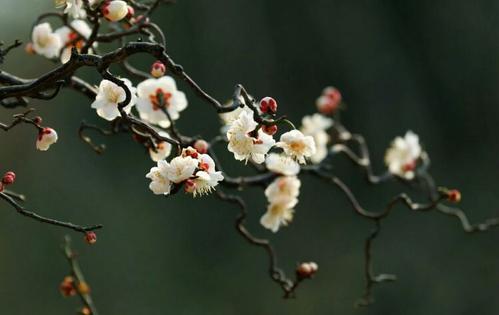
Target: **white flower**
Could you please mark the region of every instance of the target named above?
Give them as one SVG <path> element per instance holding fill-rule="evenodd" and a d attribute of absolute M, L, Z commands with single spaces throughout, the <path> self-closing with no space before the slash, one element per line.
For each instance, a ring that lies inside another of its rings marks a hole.
<path fill-rule="evenodd" d="M 150 190 L 155 194 L 162 194 L 166 195 L 170 193 L 171 187 L 171 182 L 167 176 L 168 170 L 170 166 L 169 163 L 163 160 L 157 161 L 157 166 L 152 168 L 148 174 L 146 174 L 146 178 L 148 178 L 152 180 L 149 186 Z"/>
<path fill-rule="evenodd" d="M 182 156 L 177 156 L 171 160 L 167 169 L 166 170 L 166 175 L 169 180 L 175 183 L 180 183 L 188 179 L 192 176 L 198 165 L 198 160 L 193 158 L 189 156 L 184 157 Z"/>
<path fill-rule="evenodd" d="M 295 176 L 283 176 L 276 179 L 269 185 L 265 191 L 265 194 L 269 202 L 266 213 L 261 217 L 260 222 L 265 228 L 270 229 L 273 233 L 277 232 L 280 226 L 285 226 L 293 220 L 294 208 L 298 202 L 299 191 L 301 184 L 300 180 Z"/>
<path fill-rule="evenodd" d="M 252 114 L 242 110 L 239 116 L 231 125 L 227 132 L 228 146 L 228 150 L 233 153 L 236 160 L 245 160 L 246 162 L 251 158 L 256 163 L 260 164 L 264 162 L 265 156 L 273 145 L 275 144 L 275 140 L 269 135 L 259 129 L 257 139 L 249 134 L 256 128 L 257 124 L 254 120 Z"/>
<path fill-rule="evenodd" d="M 316 148 L 316 152 L 309 158 L 313 163 L 319 163 L 327 156 L 328 152 L 327 145 L 330 139 L 330 137 L 326 131 L 329 128 L 333 125 L 333 120 L 322 115 L 317 113 L 310 116 L 303 117 L 301 130 L 304 135 L 309 136 L 313 136 Z"/>
<path fill-rule="evenodd" d="M 104 6 L 102 10 L 103 10 L 104 17 L 110 21 L 114 22 L 122 20 L 128 13 L 128 6 L 126 2 L 124 1 L 119 0 L 115 0 Z"/>
<path fill-rule="evenodd" d="M 159 125 L 164 128 L 168 128 L 170 126 L 170 122 L 163 110 L 167 110 L 172 120 L 177 120 L 179 117 L 179 112 L 185 109 L 188 103 L 185 94 L 182 92 L 177 90 L 176 84 L 173 78 L 169 76 L 164 76 L 157 79 L 154 78 L 148 79 L 138 84 L 137 89 L 138 98 L 137 101 L 137 109 L 139 112 L 140 118 L 148 122 Z"/>
<path fill-rule="evenodd" d="M 63 26 L 57 29 L 55 32 L 60 38 L 63 46 L 66 46 L 62 51 L 60 58 L 62 63 L 66 63 L 70 59 L 71 53 L 71 48 L 75 46 L 79 52 L 85 44 L 85 40 L 91 36 L 92 30 L 86 22 L 82 20 L 74 20 L 69 24 L 79 33 L 77 33 L 67 26 Z M 97 43 L 93 43 L 93 47 L 97 47 Z M 83 37 L 78 40 L 79 34 Z M 88 50 L 91 52 L 91 49 Z"/>
<path fill-rule="evenodd" d="M 96 109 L 98 115 L 106 120 L 111 121 L 120 116 L 120 113 L 118 109 L 118 104 L 126 99 L 126 95 L 125 90 L 113 82 L 108 80 L 102 80 L 99 86 L 99 89 L 95 101 L 91 105 L 92 108 Z M 123 108 L 126 113 L 130 113 L 132 107 L 136 102 L 136 95 L 135 97 L 136 90 L 128 79 L 122 78 L 121 80 L 123 81 L 130 91 L 132 95 L 130 102 Z"/>
<path fill-rule="evenodd" d="M 261 225 L 275 233 L 279 230 L 280 226 L 286 226 L 292 221 L 293 217 L 294 211 L 293 207 L 298 203 L 297 199 L 290 199 L 282 198 L 268 205 L 267 212 L 261 217 L 260 221 Z"/>
<path fill-rule="evenodd" d="M 51 27 L 49 23 L 43 23 L 36 25 L 33 29 L 32 36 L 33 48 L 36 53 L 44 56 L 47 58 L 54 58 L 58 56 L 61 49 L 63 45 L 59 37 L 53 32 Z"/>
<path fill-rule="evenodd" d="M 411 131 L 407 131 L 404 138 L 400 137 L 396 137 L 391 144 L 390 148 L 387 149 L 385 156 L 385 163 L 391 173 L 409 180 L 413 178 L 415 174 L 414 171 L 418 160 L 422 151 L 419 141 L 419 137 Z"/>
<path fill-rule="evenodd" d="M 211 157 L 207 154 L 199 154 L 198 158 L 199 160 L 199 164 L 198 168 L 201 170 L 195 173 L 196 178 L 193 179 L 194 185 L 192 191 L 194 198 L 198 195 L 204 195 L 209 193 L 216 188 L 213 188 L 218 185 L 218 183 L 224 179 L 223 175 L 220 171 L 216 171 L 215 167 L 215 163 Z"/>
<path fill-rule="evenodd" d="M 316 146 L 314 140 L 312 136 L 306 136 L 298 130 L 292 130 L 281 135 L 280 140 L 275 146 L 282 148 L 286 154 L 292 157 L 302 164 L 305 164 L 306 162 L 305 158 L 313 156 L 316 152 Z"/>
<path fill-rule="evenodd" d="M 83 6 L 83 1 L 81 0 L 55 0 L 55 4 L 56 8 L 65 7 L 64 14 L 68 14 L 74 18 L 75 19 L 81 18 L 85 18 L 86 16 L 86 12 Z M 90 1 L 91 4 L 94 1 Z"/>
<path fill-rule="evenodd" d="M 284 175 L 290 176 L 298 174 L 300 170 L 300 166 L 295 160 L 285 154 L 269 153 L 265 161 L 267 169 L 273 172 Z"/>
<path fill-rule="evenodd" d="M 275 202 L 283 198 L 289 199 L 293 199 L 299 197 L 299 190 L 301 185 L 301 181 L 295 176 L 282 176 L 277 178 L 265 189 L 265 194 L 267 198 L 270 203 Z"/>
<path fill-rule="evenodd" d="M 188 179 L 192 176 L 198 165 L 198 160 L 190 157 L 177 156 L 168 163 L 166 160 L 161 160 L 157 162 L 157 167 L 153 167 L 147 175 L 146 173 L 146 177 L 152 180 L 149 187 L 155 194 L 162 194 L 166 195 L 170 193 L 172 183 L 180 183 Z"/>
<path fill-rule="evenodd" d="M 38 137 L 36 143 L 36 148 L 41 151 L 47 151 L 51 145 L 57 142 L 58 138 L 57 132 L 54 129 L 50 128 L 44 128 L 39 132 Z"/>
<path fill-rule="evenodd" d="M 240 114 L 244 111 L 250 114 L 253 114 L 252 110 L 249 107 L 246 106 L 242 107 L 238 107 L 232 111 L 224 113 L 218 114 L 221 119 L 224 125 L 229 125 L 239 118 Z M 233 103 L 232 101 L 225 105 L 230 107 Z"/>
<path fill-rule="evenodd" d="M 304 116 L 302 119 L 302 125 L 301 130 L 304 134 L 309 135 L 311 135 L 317 132 L 324 131 L 330 128 L 333 124 L 333 120 L 320 114 L 316 113 L 308 116 Z"/>
<path fill-rule="evenodd" d="M 170 154 L 171 153 L 172 145 L 169 143 L 165 141 L 159 142 L 155 141 L 155 151 L 151 148 L 149 148 L 149 153 L 152 160 L 156 162 L 166 159 Z M 169 138 L 169 136 L 166 132 L 162 131 L 159 131 L 158 134 L 164 137 Z"/>

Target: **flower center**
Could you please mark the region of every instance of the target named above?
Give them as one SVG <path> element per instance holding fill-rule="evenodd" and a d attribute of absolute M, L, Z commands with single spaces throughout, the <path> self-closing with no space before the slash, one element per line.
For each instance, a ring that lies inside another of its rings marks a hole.
<path fill-rule="evenodd" d="M 121 88 L 116 89 L 112 88 L 114 89 L 110 89 L 110 91 L 108 93 L 108 101 L 111 103 L 115 104 L 119 103 L 120 93 L 119 89 Z"/>
<path fill-rule="evenodd" d="M 290 143 L 289 146 L 292 151 L 300 153 L 304 151 L 305 149 L 305 143 L 302 141 L 294 141 Z"/>
<path fill-rule="evenodd" d="M 151 94 L 149 97 L 151 104 L 152 102 L 153 110 L 156 110 L 155 111 L 160 109 L 169 107 L 172 94 L 163 90 L 159 87 L 155 92 L 155 94 Z"/>

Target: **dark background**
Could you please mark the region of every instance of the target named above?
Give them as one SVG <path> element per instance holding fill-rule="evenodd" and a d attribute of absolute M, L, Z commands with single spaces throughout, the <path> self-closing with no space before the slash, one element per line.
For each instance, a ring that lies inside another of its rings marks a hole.
<path fill-rule="evenodd" d="M 257 235 L 272 238 L 279 253 L 281 264 L 290 272 L 297 261 L 316 260 L 320 266 L 319 276 L 299 289 L 297 300 L 282 300 L 280 290 L 266 275 L 266 258 L 260 249 L 249 246 L 232 228 L 236 210 L 212 197 L 193 200 L 181 194 L 168 200 L 151 194 L 144 176 L 153 163 L 127 135 L 102 140 L 109 146 L 106 155 L 98 156 L 78 140 L 77 130 L 81 120 L 105 124 L 90 107 L 90 101 L 69 90 L 50 102 L 32 101 L 45 122 L 59 131 L 60 141 L 47 152 L 35 151 L 33 129 L 21 127 L 0 136 L 1 171 L 13 170 L 17 173 L 16 190 L 28 194 L 27 206 L 47 215 L 80 223 L 104 223 L 97 245 L 88 247 L 78 234 L 72 234 L 100 314 L 398 314 L 497 314 L 499 310 L 498 287 L 499 273 L 498 230 L 467 236 L 456 220 L 437 213 L 417 214 L 400 208 L 386 222 L 375 248 L 375 270 L 398 274 L 399 282 L 380 286 L 375 292 L 377 302 L 368 309 L 354 309 L 353 304 L 363 290 L 362 245 L 372 225 L 354 215 L 342 193 L 313 178 L 305 177 L 293 224 L 273 236 L 257 223 L 265 208 L 265 198 L 259 189 L 243 194 L 251 200 L 250 228 Z M 325 85 L 339 86 L 349 107 L 342 117 L 352 131 L 364 133 L 370 145 L 376 169 L 381 172 L 383 153 L 392 138 L 410 129 L 418 133 L 433 161 L 433 173 L 439 184 L 459 188 L 463 193 L 463 205 L 473 222 L 499 214 L 497 206 L 499 94 L 499 1 L 351 1 L 314 0 L 308 1 L 246 0 L 231 1 L 179 0 L 177 5 L 160 9 L 154 17 L 166 32 L 169 53 L 209 92 L 219 99 L 229 98 L 236 83 L 242 83 L 257 97 L 272 95 L 279 101 L 281 113 L 287 113 L 295 122 L 314 111 L 314 100 Z M 57 289 L 68 268 L 59 248 L 65 231 L 21 217 L 6 205 L 0 205 L 0 303 L 2 314 L 72 314 L 77 307 L 78 299 L 63 299 Z M 18 38 L 27 40 L 32 21 L 41 12 L 52 9 L 51 1 L 0 1 L 0 38 L 7 42 Z M 376 211 L 404 187 L 391 184 L 379 187 L 366 187 L 360 172 L 342 159 L 336 159 L 335 171 L 349 184 L 366 207 Z M 178 123 L 185 133 L 212 136 L 217 133 L 217 117 L 208 105 L 194 96 L 183 83 L 178 85 L 188 93 L 190 104 Z M 28 57 L 21 48 L 10 56 L 3 68 L 24 77 L 35 77 L 55 66 L 39 56 Z M 249 172 L 225 155 L 231 173 Z M 78 73 L 96 84 L 100 81 L 93 70 L 85 69 Z M 1 122 L 20 110 L 0 110 Z M 148 67 L 152 59 L 146 58 L 137 61 Z"/>

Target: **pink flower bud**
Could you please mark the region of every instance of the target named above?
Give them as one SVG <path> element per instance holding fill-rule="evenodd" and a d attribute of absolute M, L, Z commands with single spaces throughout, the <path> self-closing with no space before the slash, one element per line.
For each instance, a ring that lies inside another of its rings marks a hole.
<path fill-rule="evenodd" d="M 126 17 L 127 19 L 131 19 L 134 16 L 135 12 L 134 8 L 132 6 L 128 6 L 127 10 L 128 10 Z"/>
<path fill-rule="evenodd" d="M 305 262 L 307 263 L 302 263 L 297 267 L 296 272 L 299 277 L 306 278 L 312 277 L 317 271 L 318 269 L 318 265 L 314 262 Z"/>
<path fill-rule="evenodd" d="M 260 104 L 260 109 L 262 113 L 276 113 L 277 111 L 277 104 L 276 100 L 271 97 L 265 97 L 261 99 Z"/>
<path fill-rule="evenodd" d="M 102 12 L 105 18 L 110 21 L 114 22 L 119 21 L 126 17 L 129 11 L 128 10 L 128 6 L 126 2 L 124 1 L 118 0 L 114 0 L 107 3 L 102 7 Z"/>
<path fill-rule="evenodd" d="M 316 104 L 317 108 L 319 112 L 326 115 L 334 113 L 338 108 L 342 100 L 342 96 L 338 89 L 331 87 L 326 87 L 323 91 L 321 96 L 317 99 Z"/>
<path fill-rule="evenodd" d="M 194 147 L 199 153 L 203 154 L 207 153 L 209 146 L 209 145 L 205 140 L 199 139 L 201 140 L 198 140 L 194 143 Z"/>
<path fill-rule="evenodd" d="M 85 238 L 86 242 L 91 245 L 95 244 L 97 241 L 97 237 L 95 232 L 91 231 L 87 232 L 86 231 Z"/>
<path fill-rule="evenodd" d="M 150 72 L 153 77 L 157 78 L 161 77 L 165 74 L 166 70 L 166 67 L 161 61 L 157 61 L 153 63 L 151 67 L 151 71 Z"/>

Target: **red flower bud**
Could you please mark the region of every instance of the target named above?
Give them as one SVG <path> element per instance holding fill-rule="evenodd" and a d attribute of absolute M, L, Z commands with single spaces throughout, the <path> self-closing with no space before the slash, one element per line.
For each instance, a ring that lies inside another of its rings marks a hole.
<path fill-rule="evenodd" d="M 277 125 L 271 125 L 269 126 L 263 126 L 262 128 L 263 132 L 265 132 L 267 134 L 272 136 L 273 135 L 277 132 L 278 128 Z"/>
<path fill-rule="evenodd" d="M 277 111 L 277 104 L 276 100 L 271 97 L 265 97 L 261 99 L 260 104 L 260 109 L 262 113 L 276 113 Z"/>
<path fill-rule="evenodd" d="M 10 171 L 5 173 L 2 179 L 2 184 L 6 185 L 10 185 L 10 184 L 14 183 L 16 176 L 14 172 Z"/>
<path fill-rule="evenodd" d="M 91 231 L 87 232 L 86 231 L 85 238 L 86 242 L 91 245 L 95 244 L 97 240 L 97 237 L 95 232 Z"/>
<path fill-rule="evenodd" d="M 76 289 L 74 285 L 74 281 L 73 277 L 69 276 L 66 276 L 59 286 L 59 289 L 61 293 L 64 297 L 68 297 L 76 295 Z"/>
<path fill-rule="evenodd" d="M 452 202 L 457 203 L 459 203 L 460 202 L 462 197 L 460 191 L 456 189 L 452 189 L 447 192 L 447 199 Z"/>
<path fill-rule="evenodd" d="M 39 116 L 37 116 L 33 118 L 33 122 L 36 124 L 40 125 L 42 122 L 42 118 Z"/>

